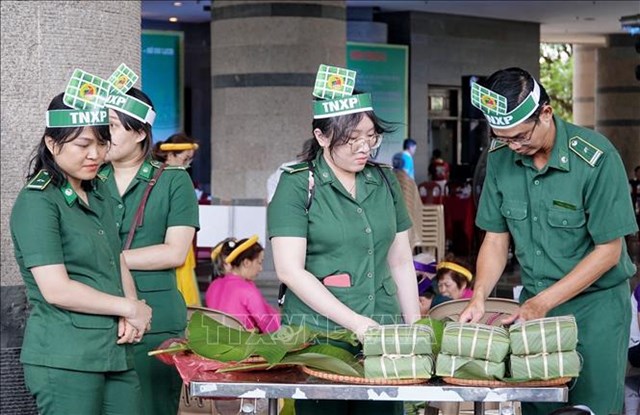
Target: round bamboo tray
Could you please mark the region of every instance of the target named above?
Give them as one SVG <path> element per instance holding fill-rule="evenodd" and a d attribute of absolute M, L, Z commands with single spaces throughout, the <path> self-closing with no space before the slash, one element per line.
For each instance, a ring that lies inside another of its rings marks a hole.
<path fill-rule="evenodd" d="M 368 378 L 353 376 L 348 376 L 316 370 L 305 366 L 301 366 L 302 371 L 307 374 L 318 378 L 340 383 L 374 385 L 410 385 L 424 383 L 428 382 L 428 379 L 397 379 L 375 378 Z"/>
<path fill-rule="evenodd" d="M 450 377 L 443 377 L 442 380 L 447 383 L 455 385 L 464 386 L 489 387 L 546 387 L 563 385 L 569 382 L 572 379 L 569 377 L 564 377 L 547 380 L 535 380 L 519 382 L 508 382 L 496 380 L 463 379 Z"/>

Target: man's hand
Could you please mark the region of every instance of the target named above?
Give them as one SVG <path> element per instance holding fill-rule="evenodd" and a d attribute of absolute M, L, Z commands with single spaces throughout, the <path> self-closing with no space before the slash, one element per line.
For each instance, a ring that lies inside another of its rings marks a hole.
<path fill-rule="evenodd" d="M 485 310 L 485 304 L 484 300 L 478 299 L 472 299 L 470 302 L 460 315 L 458 322 L 469 322 L 473 323 L 477 322 L 484 316 Z"/>
<path fill-rule="evenodd" d="M 536 296 L 526 301 L 520 306 L 517 312 L 506 318 L 502 320 L 502 325 L 509 325 L 517 321 L 526 321 L 535 319 L 544 318 L 547 314 L 549 310 L 543 305 L 538 296 Z"/>

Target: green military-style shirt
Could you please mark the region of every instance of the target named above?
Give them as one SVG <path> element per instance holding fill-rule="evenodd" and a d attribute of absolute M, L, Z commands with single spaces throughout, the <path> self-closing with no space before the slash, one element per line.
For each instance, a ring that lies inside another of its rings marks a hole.
<path fill-rule="evenodd" d="M 493 141 L 488 158 L 487 170 L 476 220 L 477 226 L 487 231 L 500 233 L 510 231 L 515 243 L 515 253 L 522 270 L 522 282 L 526 291 L 535 295 L 562 278 L 598 244 L 605 243 L 637 231 L 624 168 L 618 152 L 606 138 L 594 131 L 585 129 L 554 117 L 556 129 L 555 143 L 546 167 L 538 171 L 531 157 L 518 154 L 509 150 L 509 146 Z M 625 246 L 618 263 L 586 290 L 591 291 L 612 287 L 627 279 L 636 272 Z"/>
<path fill-rule="evenodd" d="M 120 267 L 120 242 L 112 210 L 98 188 L 87 192 L 88 205 L 81 200 L 68 183 L 61 187 L 52 185 L 47 172 L 42 171 L 19 193 L 11 213 L 10 226 L 17 262 L 26 287 L 27 296 L 32 309 L 26 325 L 20 361 L 26 364 L 93 372 L 121 371 L 133 368 L 132 345 L 117 345 L 118 317 L 79 313 L 63 309 L 50 304 L 42 296 L 30 268 L 63 263 L 70 278 L 107 294 L 123 296 Z"/>
<path fill-rule="evenodd" d="M 167 228 L 174 226 L 187 226 L 199 229 L 197 201 L 191 179 L 183 167 L 168 167 L 163 172 L 150 192 L 145 209 L 142 226 L 138 227 L 131 245 L 131 249 L 164 243 Z M 139 298 L 144 299 L 153 310 L 153 321 L 151 333 L 183 330 L 186 326 L 186 306 L 183 298 L 177 288 L 175 268 L 159 270 L 131 270 L 136 286 Z M 99 172 L 98 177 L 105 183 L 115 208 L 115 217 L 123 247 L 128 233 L 146 187 L 160 166 L 159 162 L 146 160 L 141 166 L 123 196 L 120 196 L 113 174 L 113 166 L 107 163 Z"/>
<path fill-rule="evenodd" d="M 397 233 L 409 229 L 411 224 L 397 180 L 389 168 L 381 168 L 392 188 L 385 183 L 378 168 L 370 164 L 356 174 L 357 190 L 355 199 L 347 192 L 335 176 L 320 152 L 314 162 L 314 173 L 315 193 L 308 213 L 305 208 L 308 200 L 309 172 L 304 163 L 281 175 L 276 192 L 268 208 L 268 232 L 270 237 L 301 237 L 307 239 L 307 249 L 305 261 L 305 269 L 321 280 L 330 275 L 348 273 L 351 277 L 351 287 L 327 287 L 332 294 L 357 313 L 371 317 L 380 322 L 396 321 L 401 314 L 396 295 L 397 288 L 387 263 L 388 251 Z M 339 328 L 335 323 L 316 313 L 299 299 L 292 291 L 287 292 L 283 311 L 289 324 L 306 324 L 313 328 L 333 330 Z"/>

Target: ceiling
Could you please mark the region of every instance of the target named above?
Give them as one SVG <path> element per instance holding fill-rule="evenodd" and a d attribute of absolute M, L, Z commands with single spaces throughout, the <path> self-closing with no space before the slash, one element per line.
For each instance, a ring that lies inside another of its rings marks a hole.
<path fill-rule="evenodd" d="M 348 7 L 376 7 L 383 11 L 418 11 L 482 17 L 541 23 L 541 40 L 547 42 L 588 43 L 604 43 L 604 35 L 611 33 L 624 33 L 621 28 L 620 17 L 640 14 L 640 0 L 612 1 L 570 1 L 558 0 L 536 1 L 513 1 L 421 0 L 346 0 Z M 170 17 L 176 17 L 183 22 L 205 22 L 210 20 L 210 11 L 204 9 L 211 6 L 211 0 L 165 1 L 142 0 L 142 18 L 150 20 L 161 20 L 168 21 Z"/>

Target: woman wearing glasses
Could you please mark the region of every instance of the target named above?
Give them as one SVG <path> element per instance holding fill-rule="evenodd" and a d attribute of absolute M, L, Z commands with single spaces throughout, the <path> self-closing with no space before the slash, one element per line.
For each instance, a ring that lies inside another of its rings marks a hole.
<path fill-rule="evenodd" d="M 461 321 L 478 321 L 484 313 L 484 302 L 501 276 L 507 260 L 510 235 L 514 238 L 516 256 L 520 265 L 523 287 L 520 310 L 502 323 L 571 314 L 577 318 L 579 339 L 578 351 L 585 360 L 580 375 L 569 393 L 569 403 L 588 405 L 595 414 L 621 413 L 630 322 L 630 293 L 628 279 L 637 271 L 627 252 L 624 236 L 637 231 L 624 167 L 616 148 L 603 136 L 593 131 L 566 122 L 554 115 L 547 93 L 530 74 L 518 67 L 495 72 L 483 85 L 472 85 L 472 104 L 483 111 L 494 136 L 488 157 L 487 170 L 476 219 L 476 225 L 487 232 L 479 252 L 474 293 L 469 305 L 461 315 Z M 561 404 L 523 404 L 523 412 L 529 414 L 549 414 Z"/>
<path fill-rule="evenodd" d="M 268 229 L 273 249 L 275 267 L 279 278 L 288 288 L 283 307 L 283 324 L 305 324 L 316 330 L 329 331 L 347 328 L 361 339 L 367 327 L 400 322 L 412 323 L 420 317 L 415 273 L 407 231 L 411 226 L 399 185 L 391 170 L 371 162 L 368 158 L 380 145 L 387 127 L 376 116 L 372 109 L 369 94 L 351 95 L 347 93 L 336 99 L 328 99 L 317 89 L 313 95 L 322 99 L 314 102 L 313 138 L 309 151 L 301 155 L 303 162 L 285 169 L 268 209 Z M 402 414 L 402 404 L 390 402 L 323 401 L 296 400 L 297 415 L 320 414 L 344 415 L 354 413 L 381 414 Z M 327 68 L 322 65 L 315 85 L 323 84 L 322 75 Z M 335 74 L 327 77 L 336 84 L 344 84 Z M 346 344 L 338 344 L 355 353 L 359 351 Z M 329 67 L 329 72 L 342 69 Z"/>

